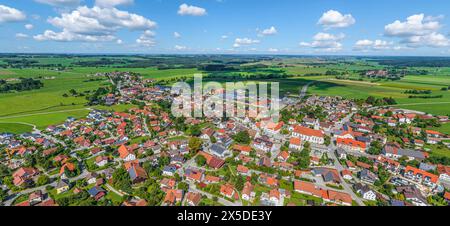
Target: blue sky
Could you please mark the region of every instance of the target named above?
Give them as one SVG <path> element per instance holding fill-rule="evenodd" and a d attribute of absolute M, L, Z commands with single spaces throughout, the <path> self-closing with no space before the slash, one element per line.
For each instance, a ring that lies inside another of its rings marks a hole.
<path fill-rule="evenodd" d="M 0 0 L 0 52 L 80 53 L 196 53 L 301 54 L 360 55 L 450 55 L 450 14 L 450 3 L 446 0 L 379 0 L 375 1 L 345 0 L 187 0 L 180 1 L 176 0 Z"/>

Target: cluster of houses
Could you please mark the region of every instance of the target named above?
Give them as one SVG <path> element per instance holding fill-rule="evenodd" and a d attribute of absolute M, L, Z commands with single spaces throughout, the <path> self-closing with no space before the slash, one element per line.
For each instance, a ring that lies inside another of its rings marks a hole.
<path fill-rule="evenodd" d="M 50 126 L 41 133 L 29 133 L 20 135 L 0 134 L 0 146 L 8 153 L 5 163 L 12 171 L 12 183 L 19 188 L 35 183 L 40 175 L 49 173 L 36 168 L 23 166 L 25 155 L 37 153 L 51 160 L 56 167 L 58 181 L 55 187 L 57 194 L 69 191 L 73 185 L 70 173 L 80 169 L 79 165 L 91 159 L 96 167 L 88 166 L 89 173 L 80 171 L 80 179 L 86 179 L 91 186 L 87 191 L 94 200 L 102 200 L 110 191 L 103 186 L 111 179 L 113 171 L 120 167 L 126 170 L 133 186 L 137 187 L 150 178 L 143 164 L 149 162 L 154 166 L 161 167 L 160 188 L 164 193 L 162 205 L 172 206 L 181 204 L 192 206 L 201 205 L 203 199 L 218 196 L 223 205 L 229 202 L 273 206 L 294 205 L 295 192 L 303 194 L 311 200 L 323 200 L 313 205 L 352 205 L 360 199 L 372 201 L 382 200 L 395 205 L 428 205 L 426 196 L 440 194 L 447 198 L 450 181 L 450 166 L 429 163 L 430 152 L 425 146 L 440 144 L 449 136 L 432 130 L 417 127 L 416 120 L 436 120 L 441 123 L 448 123 L 448 117 L 405 112 L 394 108 L 374 108 L 369 105 L 358 106 L 355 102 L 339 97 L 328 97 L 312 96 L 301 102 L 285 107 L 290 111 L 301 109 L 319 109 L 321 117 L 308 113 L 302 118 L 292 118 L 287 121 L 276 121 L 270 118 L 247 117 L 243 118 L 232 117 L 224 119 L 207 118 L 203 119 L 188 118 L 183 122 L 188 126 L 197 126 L 202 129 L 198 137 L 202 142 L 199 152 L 190 149 L 189 135 L 177 130 L 168 112 L 152 109 L 152 103 L 173 98 L 166 88 L 152 85 L 153 80 L 144 80 L 135 74 L 123 72 L 105 74 L 117 85 L 119 92 L 106 95 L 105 104 L 130 103 L 134 100 L 144 101 L 148 105 L 138 108 L 132 108 L 125 112 L 116 112 L 92 110 L 86 118 L 78 119 L 70 118 L 60 125 Z M 404 195 L 405 200 L 394 200 L 376 189 L 376 183 L 380 181 L 379 168 L 387 171 L 390 175 L 388 183 L 395 184 L 395 192 Z M 306 143 L 311 148 L 309 169 L 300 169 L 294 157 L 305 149 Z M 380 127 L 398 128 L 400 124 L 405 136 L 395 141 L 376 129 Z M 53 201 L 38 192 L 21 205 L 51 205 Z M 133 197 L 123 202 L 123 206 L 138 206 L 147 205 L 146 200 Z M 241 176 L 244 180 L 239 186 L 222 173 L 228 169 L 234 177 Z M 249 143 L 238 143 L 235 137 L 242 132 L 248 133 Z M 373 143 L 378 143 L 381 149 L 379 154 L 370 154 Z M 206 160 L 205 165 L 197 165 L 196 160 L 200 155 Z M 420 166 L 401 164 L 415 160 Z M 181 182 L 189 184 L 187 190 L 179 187 Z M 161 166 L 159 160 L 166 157 L 168 162 Z M 287 189 L 281 183 L 289 183 L 293 189 Z M 217 193 L 209 193 L 211 187 L 217 187 Z M 368 114 L 361 113 L 361 106 Z M 261 192 L 256 186 L 265 188 Z"/>

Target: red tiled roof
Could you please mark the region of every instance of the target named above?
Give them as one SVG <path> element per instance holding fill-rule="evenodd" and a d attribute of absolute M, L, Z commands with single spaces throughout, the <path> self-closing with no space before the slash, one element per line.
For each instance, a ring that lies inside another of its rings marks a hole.
<path fill-rule="evenodd" d="M 292 137 L 290 140 L 290 144 L 298 146 L 302 145 L 301 144 L 301 139 L 300 138 Z"/>
<path fill-rule="evenodd" d="M 431 182 L 433 183 L 437 183 L 439 176 L 433 174 L 428 172 L 411 166 L 407 166 L 405 170 L 405 173 L 412 172 L 414 176 L 415 175 L 419 174 L 422 175 L 422 178 L 429 177 Z"/>
<path fill-rule="evenodd" d="M 235 144 L 237 145 L 234 145 L 233 149 L 241 152 L 247 152 L 247 153 L 251 152 L 251 147 L 247 145 L 241 145 Z"/>
<path fill-rule="evenodd" d="M 323 131 L 319 130 L 316 130 L 301 126 L 295 126 L 294 128 L 294 132 L 308 136 L 321 137 L 323 137 Z"/>
<path fill-rule="evenodd" d="M 328 199 L 332 201 L 345 203 L 350 204 L 352 204 L 352 199 L 350 195 L 346 193 L 334 191 L 335 190 L 329 190 L 327 191 L 328 197 Z"/>
<path fill-rule="evenodd" d="M 128 155 L 132 154 L 127 148 L 125 145 L 121 145 L 118 150 L 120 157 L 120 158 L 125 159 Z"/>
<path fill-rule="evenodd" d="M 366 148 L 366 144 L 363 142 L 362 142 L 352 139 L 346 138 L 348 139 L 338 138 L 337 139 L 337 144 L 343 144 L 341 145 L 356 147 L 364 149 Z"/>
<path fill-rule="evenodd" d="M 444 197 L 446 200 L 450 200 L 450 192 L 445 192 Z"/>
<path fill-rule="evenodd" d="M 242 165 L 238 165 L 237 167 L 237 171 L 242 173 L 246 173 L 250 170 L 248 168 Z"/>
<path fill-rule="evenodd" d="M 231 197 L 233 195 L 234 191 L 234 187 L 230 184 L 225 184 L 220 187 L 220 193 L 228 197 Z"/>
<path fill-rule="evenodd" d="M 212 183 L 216 183 L 220 181 L 220 178 L 218 177 L 213 176 L 209 175 L 206 175 L 204 180 L 207 182 Z"/>

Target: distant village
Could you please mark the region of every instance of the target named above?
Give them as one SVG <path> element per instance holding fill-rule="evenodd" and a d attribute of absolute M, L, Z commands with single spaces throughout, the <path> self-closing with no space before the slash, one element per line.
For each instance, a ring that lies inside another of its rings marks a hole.
<path fill-rule="evenodd" d="M 68 118 L 64 123 L 23 134 L 0 134 L 0 174 L 1 204 L 8 206 L 198 206 L 446 206 L 450 204 L 450 159 L 433 155 L 434 152 L 450 152 L 450 136 L 431 129 L 434 126 L 450 122 L 448 116 L 431 115 L 392 107 L 376 107 L 365 103 L 361 104 L 341 97 L 309 96 L 301 100 L 285 97 L 281 101 L 283 108 L 278 122 L 270 118 L 176 118 L 171 115 L 170 105 L 177 94 L 170 93 L 170 88 L 160 85 L 156 81 L 125 72 L 99 73 L 94 76 L 107 76 L 117 89 L 116 93 L 109 93 L 103 97 L 103 104 L 111 107 L 123 104 L 132 104 L 136 106 L 122 112 L 93 109 L 86 118 Z M 384 71 L 375 71 L 366 76 L 389 76 Z"/>

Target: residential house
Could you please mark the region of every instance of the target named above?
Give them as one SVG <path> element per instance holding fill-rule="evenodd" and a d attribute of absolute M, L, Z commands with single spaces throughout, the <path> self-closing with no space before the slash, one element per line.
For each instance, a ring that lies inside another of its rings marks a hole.
<path fill-rule="evenodd" d="M 242 165 L 238 165 L 237 168 L 237 173 L 241 174 L 242 175 L 248 176 L 249 174 L 249 169 L 246 167 Z"/>
<path fill-rule="evenodd" d="M 21 186 L 25 184 L 33 181 L 34 177 L 38 175 L 39 173 L 40 172 L 36 169 L 29 167 L 21 167 L 13 173 L 13 182 L 15 186 Z"/>
<path fill-rule="evenodd" d="M 225 147 L 221 145 L 216 143 L 217 144 L 212 144 L 210 148 L 210 152 L 214 155 L 218 156 L 216 157 L 224 158 L 228 157 L 231 153 L 230 151 L 225 148 Z"/>
<path fill-rule="evenodd" d="M 347 139 L 338 138 L 336 142 L 337 142 L 337 147 L 345 150 L 354 151 L 364 152 L 366 149 L 366 143 L 352 139 L 345 138 Z"/>
<path fill-rule="evenodd" d="M 169 166 L 165 166 L 163 169 L 162 175 L 163 174 L 165 176 L 174 176 L 175 173 L 177 169 L 176 167 L 172 165 L 167 165 Z"/>
<path fill-rule="evenodd" d="M 289 149 L 296 150 L 298 151 L 302 149 L 302 146 L 301 139 L 297 137 L 292 137 L 291 139 L 290 137 Z"/>
<path fill-rule="evenodd" d="M 370 184 L 374 184 L 378 179 L 378 176 L 374 173 L 367 169 L 362 169 L 358 174 L 359 179 L 363 182 Z"/>
<path fill-rule="evenodd" d="M 242 199 L 250 202 L 255 198 L 256 194 L 254 191 L 254 188 L 255 186 L 251 184 L 251 183 L 247 181 L 244 185 L 244 187 L 242 193 Z"/>
<path fill-rule="evenodd" d="M 334 183 L 338 184 L 341 183 L 341 182 L 338 171 L 336 169 L 332 169 L 320 167 L 319 168 L 315 168 L 311 171 L 317 176 L 321 176 L 324 182 L 327 183 Z"/>
<path fill-rule="evenodd" d="M 109 160 L 110 159 L 106 156 L 97 156 L 95 160 L 95 164 L 99 167 L 103 167 L 108 164 Z"/>
<path fill-rule="evenodd" d="M 204 173 L 199 170 L 190 168 L 192 169 L 186 169 L 185 174 L 186 180 L 192 182 L 196 183 L 200 183 L 203 179 Z"/>
<path fill-rule="evenodd" d="M 218 177 L 210 175 L 206 175 L 204 178 L 204 181 L 202 181 L 206 184 L 208 184 L 219 183 L 221 179 L 219 178 L 221 177 Z"/>
<path fill-rule="evenodd" d="M 177 203 L 182 201 L 184 196 L 184 194 L 183 190 L 177 189 L 170 189 L 172 190 L 167 190 L 166 195 L 163 201 L 163 205 L 173 206 L 174 205 Z"/>
<path fill-rule="evenodd" d="M 60 180 L 57 184 L 56 186 L 56 190 L 57 194 L 60 194 L 65 192 L 69 190 L 70 188 L 70 183 L 66 180 Z"/>
<path fill-rule="evenodd" d="M 135 183 L 139 183 L 145 181 L 148 177 L 148 176 L 145 170 L 138 164 L 140 163 L 133 163 L 127 170 L 131 179 L 132 182 Z"/>
<path fill-rule="evenodd" d="M 437 170 L 439 174 L 439 182 L 445 186 L 446 188 L 450 188 L 450 166 L 438 165 L 437 168 Z"/>
<path fill-rule="evenodd" d="M 234 186 L 230 184 L 223 184 L 225 185 L 221 185 L 220 190 L 220 194 L 226 197 L 231 199 L 236 200 L 239 198 L 238 195 L 238 194 L 235 190 Z"/>
<path fill-rule="evenodd" d="M 92 188 L 88 190 L 89 195 L 95 199 L 97 201 L 104 197 L 106 195 L 106 191 L 102 188 L 98 186 L 96 186 L 92 187 Z"/>
<path fill-rule="evenodd" d="M 419 183 L 421 183 L 432 188 L 436 186 L 439 179 L 439 176 L 433 174 L 428 172 L 411 166 L 407 166 L 404 171 L 403 175 L 407 178 L 411 179 Z"/>
<path fill-rule="evenodd" d="M 353 179 L 351 171 L 350 171 L 346 169 L 344 170 L 342 170 L 341 173 L 342 177 L 346 180 L 351 180 Z"/>
<path fill-rule="evenodd" d="M 118 149 L 120 157 L 120 158 L 126 162 L 128 161 L 132 161 L 136 160 L 136 155 L 130 151 L 128 149 L 125 145 L 121 145 L 119 149 Z"/>
<path fill-rule="evenodd" d="M 405 197 L 405 199 L 413 204 L 413 205 L 418 206 L 428 206 L 428 203 L 426 199 L 421 193 L 417 187 L 413 185 L 409 185 L 411 186 L 398 186 L 397 185 L 396 190 L 398 193 L 402 193 Z"/>
<path fill-rule="evenodd" d="M 192 192 L 188 192 L 186 195 L 186 204 L 189 206 L 198 206 L 198 205 L 200 202 L 202 197 L 200 193 Z"/>
<path fill-rule="evenodd" d="M 255 138 L 252 144 L 256 149 L 261 150 L 267 153 L 272 151 L 272 149 L 274 145 L 270 138 L 266 136 L 262 136 L 262 137 Z"/>
<path fill-rule="evenodd" d="M 356 192 L 362 195 L 363 198 L 367 200 L 376 201 L 377 197 L 376 193 L 372 190 L 370 189 L 368 185 L 364 185 L 360 183 L 357 183 L 354 187 Z"/>

